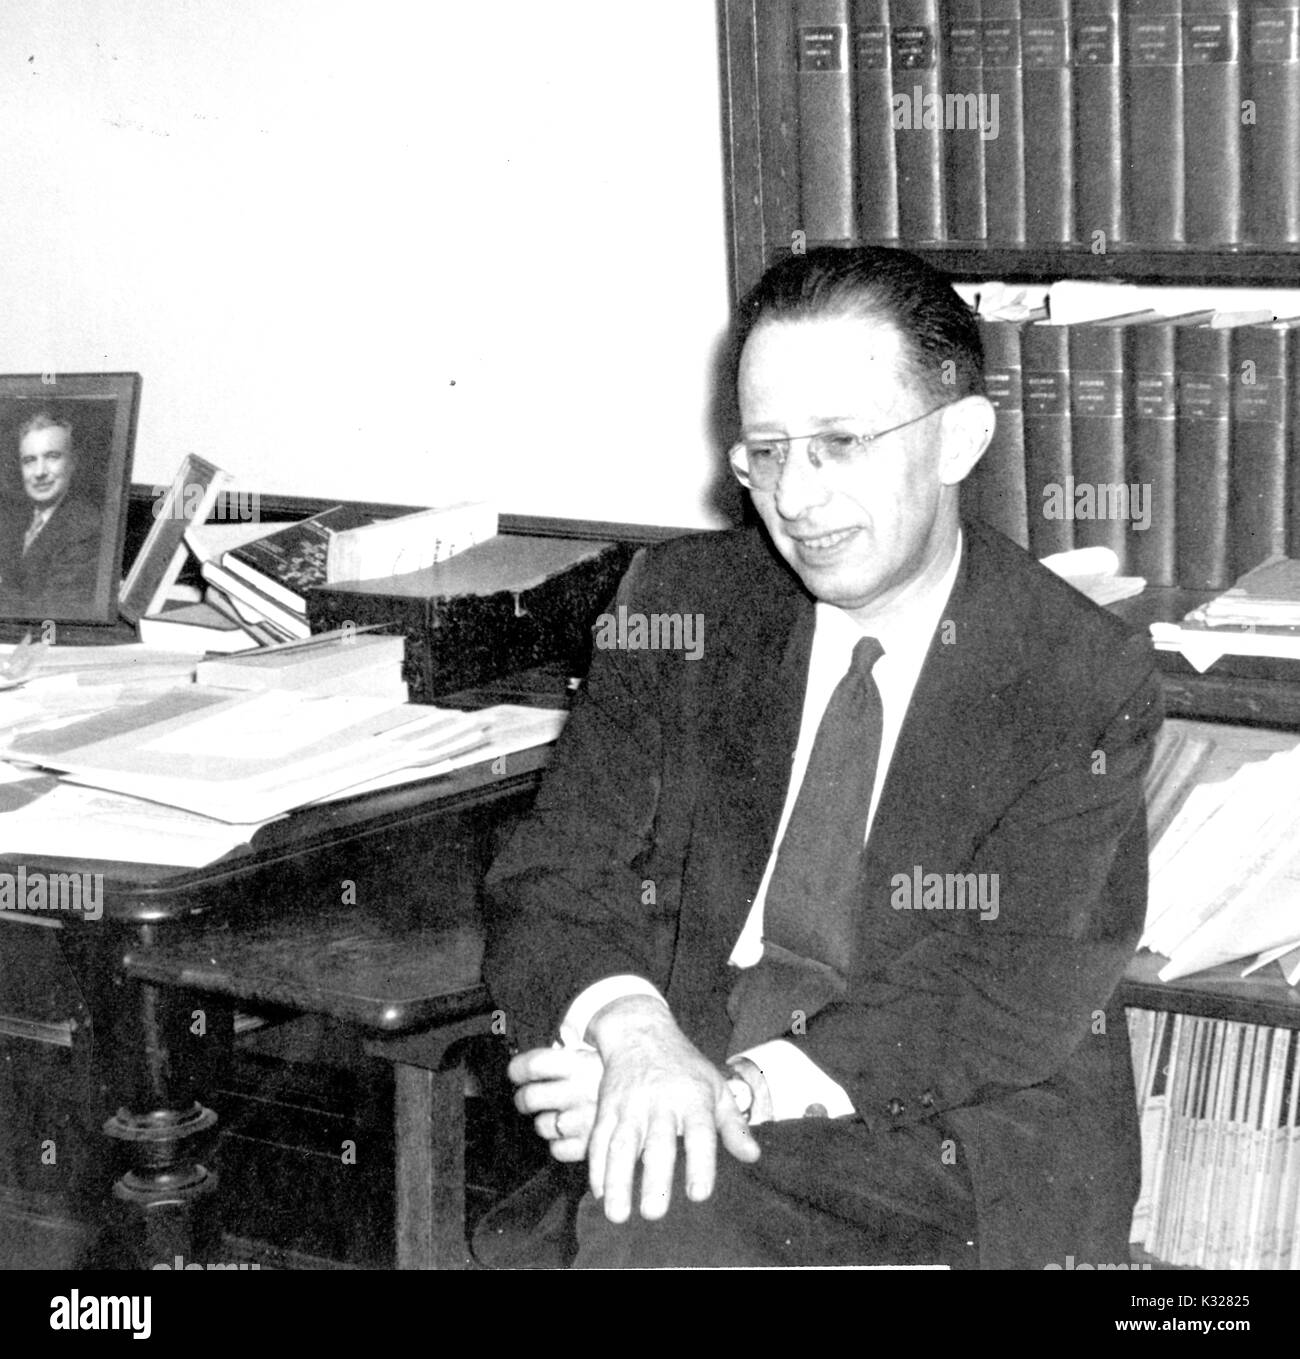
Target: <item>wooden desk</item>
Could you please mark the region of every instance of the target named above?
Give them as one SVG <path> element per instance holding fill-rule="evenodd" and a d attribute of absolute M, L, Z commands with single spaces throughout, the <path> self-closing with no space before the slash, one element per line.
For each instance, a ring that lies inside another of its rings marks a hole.
<path fill-rule="evenodd" d="M 59 942 L 91 1016 L 92 1065 L 111 1111 L 103 1131 L 125 1150 L 129 1164 L 113 1184 L 110 1257 L 145 1268 L 180 1254 L 191 1260 L 221 1260 L 218 1214 L 212 1210 L 216 1178 L 201 1159 L 217 1119 L 203 1099 L 230 1050 L 236 1001 L 335 1015 L 360 1025 L 377 1037 L 444 1027 L 450 1042 L 485 1008 L 476 886 L 504 824 L 529 804 L 549 751 L 543 748 L 507 757 L 504 772 L 479 764 L 452 774 L 297 812 L 260 830 L 252 843 L 199 870 L 63 859 L 23 864 L 27 871 L 103 873 L 103 919 L 60 918 Z M 450 1092 L 399 1072 L 399 1092 L 414 1100 Z M 195 966 L 195 943 L 210 944 L 211 967 Z M 17 857 L 0 857 L 0 871 L 17 872 Z"/>

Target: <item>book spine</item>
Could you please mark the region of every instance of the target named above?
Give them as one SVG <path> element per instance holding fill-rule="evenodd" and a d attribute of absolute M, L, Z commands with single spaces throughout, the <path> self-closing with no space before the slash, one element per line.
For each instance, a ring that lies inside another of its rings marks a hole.
<path fill-rule="evenodd" d="M 1124 195 L 1131 225 L 1130 240 L 1152 245 L 1173 244 L 1184 240 L 1184 95 L 1182 53 L 1182 0 L 1126 0 L 1124 69 L 1126 82 L 1125 163 Z"/>
<path fill-rule="evenodd" d="M 800 0 L 797 9 L 797 53 L 799 132 L 800 197 L 802 229 L 814 240 L 846 240 L 854 237 L 853 123 L 848 12 L 848 0 Z"/>
<path fill-rule="evenodd" d="M 1074 545 L 1073 520 L 1067 516 L 1065 504 L 1071 477 L 1072 455 L 1069 366 L 1069 328 L 1037 322 L 1024 326 L 1021 337 L 1023 416 L 1026 475 L 1026 493 L 1030 551 L 1038 557 L 1071 549 Z"/>
<path fill-rule="evenodd" d="M 1248 10 L 1249 32 L 1249 61 L 1243 93 L 1243 134 L 1246 152 L 1246 240 L 1253 244 L 1275 246 L 1300 244 L 1300 5 L 1272 0 L 1251 0 Z"/>
<path fill-rule="evenodd" d="M 1073 505 L 1067 504 L 1074 514 L 1074 546 L 1106 546 L 1116 553 L 1121 575 L 1128 567 L 1128 523 L 1143 521 L 1147 507 L 1144 498 L 1126 482 L 1124 438 L 1124 334 L 1129 327 L 1100 324 L 1069 326 Z"/>
<path fill-rule="evenodd" d="M 1300 559 L 1300 340 L 1293 339 L 1290 348 L 1287 379 L 1288 383 L 1287 426 L 1286 436 L 1288 453 L 1287 506 L 1285 518 L 1287 533 L 1286 555 Z"/>
<path fill-rule="evenodd" d="M 1071 88 L 1069 0 L 1045 0 L 1022 15 L 1024 162 L 1025 166 L 1026 238 L 1031 242 L 1065 244 L 1073 240 L 1073 109 Z"/>
<path fill-rule="evenodd" d="M 1228 550 L 1229 479 L 1231 330 L 1203 326 L 1180 327 L 1176 339 L 1178 464 L 1176 492 L 1177 585 L 1189 590 L 1222 590 L 1231 584 Z"/>
<path fill-rule="evenodd" d="M 893 93 L 892 97 L 900 239 L 909 243 L 943 241 L 947 236 L 943 176 L 943 118 L 941 40 L 937 0 L 890 0 Z"/>
<path fill-rule="evenodd" d="M 979 326 L 985 354 L 985 389 L 997 415 L 992 441 L 967 481 L 970 489 L 968 499 L 973 513 L 1023 547 L 1029 548 L 1022 392 L 1021 349 L 1022 323 L 981 319 Z"/>
<path fill-rule="evenodd" d="M 945 123 L 947 227 L 949 238 L 955 241 L 983 241 L 987 235 L 987 225 L 984 148 L 992 132 L 1000 130 L 991 118 L 983 85 L 981 0 L 952 0 L 945 6 Z"/>
<path fill-rule="evenodd" d="M 1284 325 L 1251 325 L 1232 330 L 1232 393 L 1230 533 L 1230 571 L 1234 580 L 1269 557 L 1286 554 L 1288 521 L 1286 517 L 1288 358 L 1295 331 Z"/>
<path fill-rule="evenodd" d="M 1239 55 L 1240 15 L 1238 0 L 1183 0 L 1185 239 L 1190 243 L 1222 245 L 1237 244 L 1242 240 L 1241 111 L 1241 79 Z"/>
<path fill-rule="evenodd" d="M 1128 406 L 1126 425 L 1126 462 L 1129 481 L 1142 488 L 1150 514 L 1148 529 L 1133 534 L 1130 569 L 1147 580 L 1149 586 L 1171 587 L 1177 583 L 1176 534 L 1176 469 L 1175 326 L 1165 321 L 1127 328 Z"/>
<path fill-rule="evenodd" d="M 1023 76 L 1020 27 L 1020 0 L 982 0 L 983 62 L 982 79 L 990 110 L 997 109 L 998 134 L 984 145 L 986 193 L 986 220 L 988 241 L 994 244 L 1019 244 L 1025 241 L 1025 193 L 1023 103 Z"/>
<path fill-rule="evenodd" d="M 866 241 L 896 241 L 899 235 L 898 200 L 893 121 L 891 55 L 888 0 L 853 0 L 854 95 L 858 189 L 857 216 L 859 237 Z"/>
<path fill-rule="evenodd" d="M 1075 149 L 1075 237 L 1103 254 L 1111 243 L 1124 240 L 1122 192 L 1123 164 L 1123 135 L 1119 0 L 1073 0 L 1073 82 Z"/>

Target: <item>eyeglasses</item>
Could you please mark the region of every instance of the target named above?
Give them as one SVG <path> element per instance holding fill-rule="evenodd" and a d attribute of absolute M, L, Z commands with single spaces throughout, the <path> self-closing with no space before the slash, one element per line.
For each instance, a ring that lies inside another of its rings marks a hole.
<path fill-rule="evenodd" d="M 733 471 L 740 483 L 750 489 L 767 492 L 776 488 L 790 453 L 790 446 L 799 439 L 806 439 L 808 458 L 814 469 L 828 468 L 834 471 L 846 471 L 861 463 L 867 449 L 878 440 L 927 418 L 952 403 L 946 402 L 902 423 L 870 435 L 862 435 L 839 431 L 829 431 L 803 436 L 760 437 L 738 441 L 729 451 L 728 457 Z"/>

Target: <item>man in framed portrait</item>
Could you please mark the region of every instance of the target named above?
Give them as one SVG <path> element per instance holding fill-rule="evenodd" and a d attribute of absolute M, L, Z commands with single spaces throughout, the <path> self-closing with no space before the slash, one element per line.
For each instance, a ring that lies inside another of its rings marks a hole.
<path fill-rule="evenodd" d="M 16 450 L 24 498 L 6 507 L 0 551 L 0 599 L 6 612 L 34 615 L 73 610 L 89 605 L 94 598 L 101 533 L 101 511 L 75 494 L 77 455 L 72 421 L 49 411 L 40 411 L 23 422 L 18 431 Z"/>

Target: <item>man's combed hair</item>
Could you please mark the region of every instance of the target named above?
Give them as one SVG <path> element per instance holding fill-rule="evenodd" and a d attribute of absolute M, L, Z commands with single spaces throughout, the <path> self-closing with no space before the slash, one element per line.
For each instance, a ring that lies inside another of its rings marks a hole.
<path fill-rule="evenodd" d="M 19 442 L 30 433 L 48 428 L 61 428 L 67 430 L 70 442 L 73 437 L 73 425 L 71 420 L 46 411 L 42 411 L 33 415 L 22 424 L 18 432 Z"/>
<path fill-rule="evenodd" d="M 754 329 L 766 322 L 850 317 L 891 322 L 902 335 L 916 380 L 938 402 L 984 392 L 982 345 L 974 313 L 957 294 L 945 276 L 909 252 L 880 247 L 818 247 L 804 254 L 791 254 L 769 269 L 743 302 L 738 316 L 737 355 Z"/>

